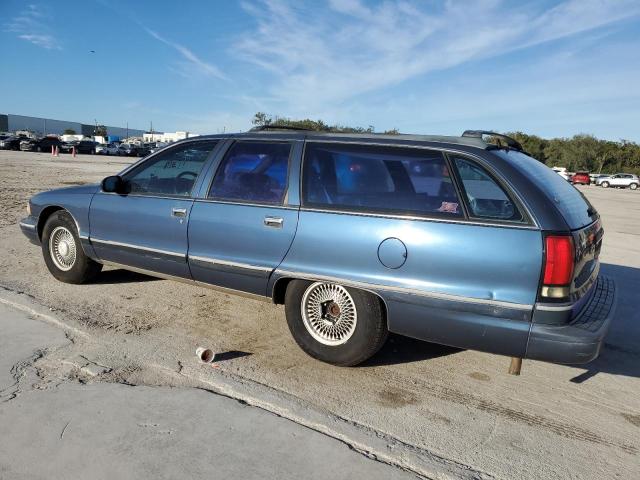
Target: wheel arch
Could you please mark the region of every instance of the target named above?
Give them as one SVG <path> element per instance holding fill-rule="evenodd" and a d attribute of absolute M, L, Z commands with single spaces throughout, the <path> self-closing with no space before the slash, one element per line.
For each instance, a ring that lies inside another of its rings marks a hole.
<path fill-rule="evenodd" d="M 54 213 L 58 211 L 63 211 L 67 213 L 73 220 L 76 226 L 77 234 L 80 235 L 80 228 L 78 223 L 76 219 L 71 212 L 62 206 L 58 205 L 48 205 L 47 207 L 43 208 L 39 215 L 38 219 L 37 228 L 37 232 L 39 240 L 42 241 L 42 236 L 45 224 L 50 216 Z"/>
<path fill-rule="evenodd" d="M 349 288 L 360 290 L 371 294 L 379 299 L 384 317 L 385 322 L 389 327 L 388 310 L 386 300 L 376 291 L 369 289 L 363 288 L 359 285 L 354 285 L 347 281 L 330 281 L 321 278 L 305 277 L 283 276 L 276 280 L 272 288 L 271 297 L 274 304 L 284 305 L 285 301 L 286 290 L 291 282 L 295 280 L 299 280 L 312 282 L 316 281 L 339 284 Z"/>

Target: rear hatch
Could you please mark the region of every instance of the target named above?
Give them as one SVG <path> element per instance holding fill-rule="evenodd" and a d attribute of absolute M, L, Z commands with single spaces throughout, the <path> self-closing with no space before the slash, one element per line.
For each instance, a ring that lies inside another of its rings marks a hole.
<path fill-rule="evenodd" d="M 545 298 L 544 301 L 567 303 L 577 302 L 582 305 L 581 299 L 586 300 L 586 294 L 595 283 L 599 269 L 599 256 L 603 235 L 603 231 L 599 215 L 583 194 L 550 168 L 525 154 L 514 151 L 498 151 L 494 153 L 509 161 L 515 167 L 522 171 L 545 195 L 561 214 L 570 230 L 571 237 L 573 241 L 574 256 L 573 273 L 568 289 L 568 295 L 564 295 L 553 298 Z M 552 232 L 565 234 L 569 232 Z"/>

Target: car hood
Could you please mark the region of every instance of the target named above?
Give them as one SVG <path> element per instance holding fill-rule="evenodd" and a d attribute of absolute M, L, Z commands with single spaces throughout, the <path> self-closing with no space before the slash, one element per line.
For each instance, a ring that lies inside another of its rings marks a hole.
<path fill-rule="evenodd" d="M 80 194 L 93 194 L 97 192 L 100 185 L 96 183 L 97 184 L 91 184 L 75 186 L 61 188 L 52 190 L 38 194 L 39 195 L 57 195 Z"/>

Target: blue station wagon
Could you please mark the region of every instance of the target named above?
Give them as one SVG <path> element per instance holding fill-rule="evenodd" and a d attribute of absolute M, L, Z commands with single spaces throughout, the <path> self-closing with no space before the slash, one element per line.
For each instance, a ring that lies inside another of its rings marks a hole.
<path fill-rule="evenodd" d="M 40 193 L 29 199 L 29 215 L 19 223 L 24 234 L 41 248 L 48 270 L 60 281 L 79 284 L 90 281 L 107 265 L 202 285 L 284 304 L 289 328 L 299 347 L 315 358 L 338 365 L 357 365 L 375 354 L 391 332 L 441 344 L 511 356 L 563 363 L 586 363 L 597 357 L 616 305 L 613 281 L 598 274 L 603 231 L 598 213 L 580 192 L 543 164 L 527 155 L 514 139 L 491 133 L 499 146 L 484 140 L 489 132 L 469 131 L 458 137 L 333 134 L 266 127 L 240 134 L 202 136 L 174 143 L 95 185 L 78 186 Z"/>

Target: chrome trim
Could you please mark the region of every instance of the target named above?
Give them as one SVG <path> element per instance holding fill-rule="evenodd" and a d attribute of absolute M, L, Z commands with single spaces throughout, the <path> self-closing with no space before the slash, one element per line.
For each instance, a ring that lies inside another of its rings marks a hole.
<path fill-rule="evenodd" d="M 391 213 L 380 213 L 331 209 L 325 209 L 309 207 L 301 207 L 300 212 L 305 211 L 310 212 L 346 215 L 354 215 L 370 217 L 384 218 L 417 221 L 423 221 L 445 223 L 453 223 L 469 225 L 496 227 L 530 230 L 540 230 L 537 226 L 526 224 L 513 224 L 501 222 L 484 222 L 465 219 L 448 218 L 439 216 L 435 217 L 397 214 Z"/>
<path fill-rule="evenodd" d="M 232 201 L 226 200 L 220 200 L 208 198 L 195 198 L 193 202 L 207 203 L 211 203 L 233 205 L 255 207 L 269 208 L 291 210 L 299 210 L 300 206 L 292 206 L 284 204 L 253 203 L 239 202 Z"/>
<path fill-rule="evenodd" d="M 285 277 L 301 278 L 309 280 L 331 282 L 368 290 L 379 290 L 406 294 L 459 302 L 477 304 L 488 305 L 519 310 L 530 310 L 535 306 L 531 304 L 522 304 L 510 302 L 461 296 L 457 295 L 436 292 L 432 292 L 404 287 L 392 286 L 350 280 L 342 278 L 278 269 L 273 273 Z"/>
<path fill-rule="evenodd" d="M 35 230 L 36 226 L 37 225 L 28 224 L 21 221 L 20 223 L 19 221 L 19 226 L 23 228 Z"/>
<path fill-rule="evenodd" d="M 254 270 L 267 272 L 271 272 L 274 268 L 270 267 L 266 267 L 243 263 L 223 260 L 207 257 L 188 255 L 188 260 L 194 260 L 214 264 L 250 270 Z"/>
<path fill-rule="evenodd" d="M 126 265 L 115 262 L 107 261 L 100 261 L 104 265 L 127 270 L 155 277 L 170 280 L 176 281 L 193 286 L 198 286 L 208 288 L 223 293 L 241 296 L 259 301 L 271 303 L 271 298 L 265 296 L 219 286 L 198 281 L 188 278 L 180 277 Z"/>
<path fill-rule="evenodd" d="M 164 199 L 173 200 L 192 201 L 194 197 L 190 195 L 177 195 L 173 196 L 149 194 L 131 193 L 124 194 L 112 192 L 104 192 L 102 189 L 95 193 L 106 195 L 114 195 L 128 197 L 143 198 L 147 198 Z"/>
<path fill-rule="evenodd" d="M 134 249 L 146 251 L 172 256 L 184 258 L 186 259 L 186 254 L 179 253 L 170 251 L 137 245 L 127 243 L 108 240 L 100 239 L 93 237 L 89 239 L 92 243 L 94 242 L 109 245 L 117 246 Z"/>
<path fill-rule="evenodd" d="M 573 304 L 569 305 L 556 305 L 540 304 L 536 304 L 535 307 L 536 310 L 545 311 L 567 311 L 571 310 L 574 306 Z"/>

